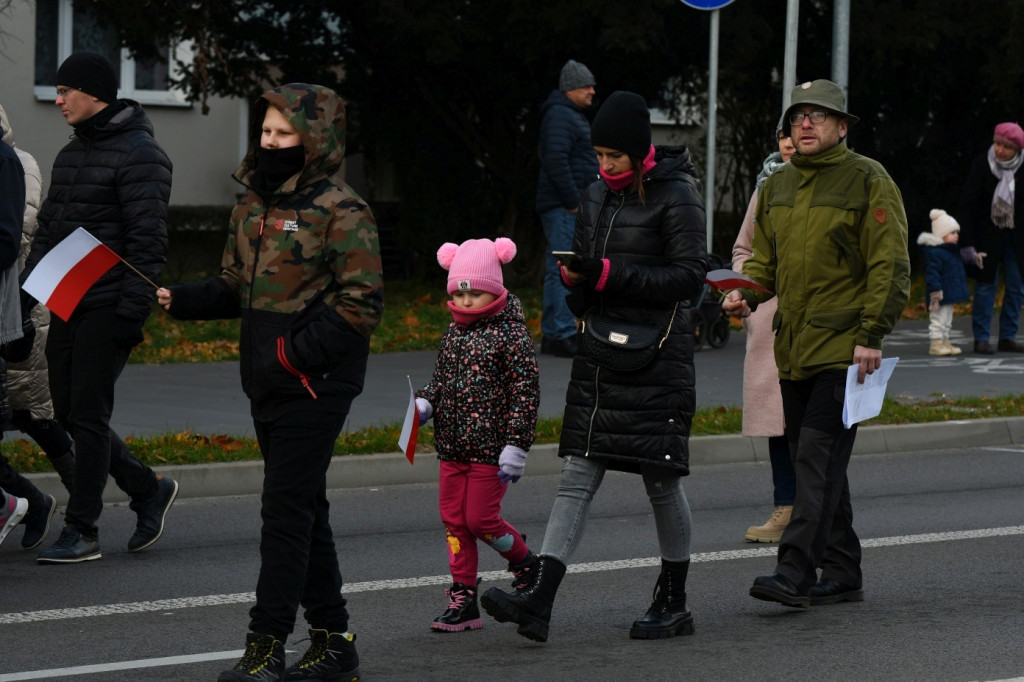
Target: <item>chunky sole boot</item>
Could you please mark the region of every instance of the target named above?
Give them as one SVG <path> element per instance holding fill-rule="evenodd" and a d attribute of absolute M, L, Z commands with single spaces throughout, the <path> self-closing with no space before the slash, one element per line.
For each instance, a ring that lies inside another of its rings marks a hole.
<path fill-rule="evenodd" d="M 643 617 L 633 623 L 629 636 L 634 639 L 659 639 L 695 634 L 692 613 L 686 609 L 685 585 L 690 561 L 676 562 L 663 560 L 661 573 L 654 589 L 653 603 Z"/>
<path fill-rule="evenodd" d="M 242 659 L 230 670 L 221 672 L 217 678 L 217 682 L 280 682 L 285 670 L 285 654 L 283 643 L 273 636 L 251 632 L 246 635 L 246 646 Z"/>
<path fill-rule="evenodd" d="M 473 630 L 483 628 L 483 623 L 481 619 L 477 602 L 477 588 L 456 582 L 446 592 L 450 600 L 447 610 L 433 621 L 431 625 L 432 630 L 444 632 L 460 632 L 468 629 Z"/>
<path fill-rule="evenodd" d="M 281 679 L 287 682 L 314 681 L 341 682 L 355 682 L 360 679 L 359 659 L 355 646 L 356 634 L 331 633 L 324 629 L 309 628 L 310 646 L 300 661 L 285 670 Z"/>
<path fill-rule="evenodd" d="M 517 633 L 533 641 L 547 642 L 552 606 L 559 585 L 566 572 L 566 565 L 551 557 L 541 556 L 537 564 L 537 568 L 532 581 L 524 587 L 508 594 L 496 588 L 489 589 L 481 598 L 481 604 L 489 615 L 499 622 L 515 622 L 518 626 Z"/>

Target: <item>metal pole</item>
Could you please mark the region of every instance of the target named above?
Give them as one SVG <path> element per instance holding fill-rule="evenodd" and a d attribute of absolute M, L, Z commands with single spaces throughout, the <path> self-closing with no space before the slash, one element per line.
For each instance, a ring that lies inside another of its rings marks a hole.
<path fill-rule="evenodd" d="M 848 81 L 850 28 L 850 0 L 834 0 L 834 15 L 832 48 L 833 54 L 831 80 L 842 88 L 849 102 Z"/>
<path fill-rule="evenodd" d="M 715 173 L 715 154 L 717 99 L 718 54 L 719 30 L 719 9 L 711 11 L 710 26 L 708 111 L 706 176 L 705 199 L 707 249 L 709 253 L 713 251 L 713 228 Z"/>
<path fill-rule="evenodd" d="M 784 59 L 782 113 L 788 108 L 791 101 L 792 91 L 796 84 L 796 70 L 799 15 L 799 0 L 788 0 L 787 5 L 786 37 Z"/>

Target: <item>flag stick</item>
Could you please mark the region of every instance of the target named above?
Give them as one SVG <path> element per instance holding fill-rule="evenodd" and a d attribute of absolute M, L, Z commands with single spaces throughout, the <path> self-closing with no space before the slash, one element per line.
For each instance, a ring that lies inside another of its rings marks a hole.
<path fill-rule="evenodd" d="M 126 261 L 121 258 L 121 262 L 130 269 L 137 274 L 156 289 L 160 289 L 160 285 L 158 285 L 133 266 Z"/>

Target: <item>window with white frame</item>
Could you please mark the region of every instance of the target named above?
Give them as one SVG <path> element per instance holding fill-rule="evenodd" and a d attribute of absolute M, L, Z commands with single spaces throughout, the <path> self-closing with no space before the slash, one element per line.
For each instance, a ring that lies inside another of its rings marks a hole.
<path fill-rule="evenodd" d="M 172 49 L 164 45 L 160 50 L 161 59 L 138 61 L 131 58 L 127 49 L 120 47 L 116 33 L 112 28 L 101 26 L 94 16 L 86 10 L 75 6 L 72 0 L 36 0 L 35 95 L 40 100 L 55 100 L 56 73 L 60 64 L 75 51 L 93 51 L 105 55 L 115 67 L 119 76 L 119 97 L 128 98 L 150 105 L 189 106 L 182 91 L 168 89 L 167 78 L 172 67 L 168 58 Z"/>

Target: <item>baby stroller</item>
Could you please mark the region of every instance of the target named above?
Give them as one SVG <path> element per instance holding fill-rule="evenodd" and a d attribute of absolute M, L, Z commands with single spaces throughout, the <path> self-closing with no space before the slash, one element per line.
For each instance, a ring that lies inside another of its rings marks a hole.
<path fill-rule="evenodd" d="M 715 291 L 706 282 L 692 308 L 692 320 L 695 340 L 694 347 L 695 352 L 701 350 L 705 343 L 713 348 L 724 348 L 728 342 L 730 331 L 730 323 L 728 315 L 723 311 L 720 300 Z M 707 257 L 708 271 L 730 267 L 732 263 L 727 263 L 719 256 L 709 253 Z"/>

